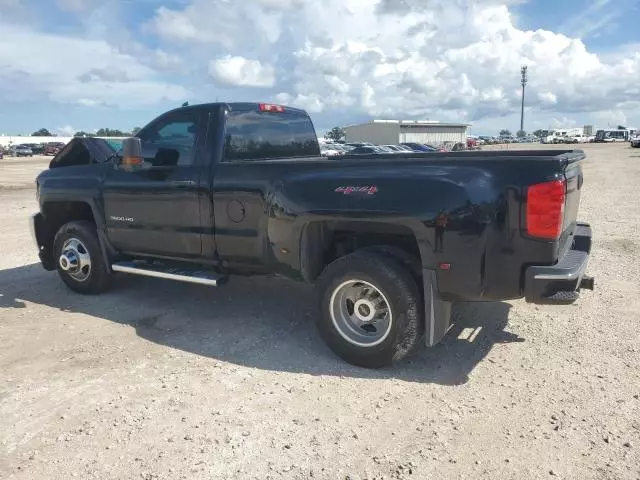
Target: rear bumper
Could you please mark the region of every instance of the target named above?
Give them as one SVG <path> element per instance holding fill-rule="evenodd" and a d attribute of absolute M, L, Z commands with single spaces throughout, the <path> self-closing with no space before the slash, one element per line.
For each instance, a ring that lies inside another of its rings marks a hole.
<path fill-rule="evenodd" d="M 578 223 L 574 233 L 571 247 L 556 264 L 549 266 L 532 266 L 527 268 L 525 275 L 525 300 L 530 303 L 543 304 L 569 304 L 574 302 L 578 299 L 580 289 L 584 288 L 593 290 L 594 284 L 593 278 L 585 275 L 591 248 L 592 234 L 590 225 L 585 223 Z"/>

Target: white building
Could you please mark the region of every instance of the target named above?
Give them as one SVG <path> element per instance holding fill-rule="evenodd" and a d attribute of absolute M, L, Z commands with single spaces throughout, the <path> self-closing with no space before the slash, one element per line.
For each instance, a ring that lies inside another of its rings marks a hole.
<path fill-rule="evenodd" d="M 373 120 L 367 123 L 348 126 L 344 127 L 347 142 L 366 142 L 379 145 L 407 143 L 419 143 L 437 146 L 446 143 L 466 143 L 468 124 L 444 123 L 436 121 L 412 120 Z"/>
<path fill-rule="evenodd" d="M 67 143 L 74 137 L 68 136 L 49 136 L 45 137 L 35 136 L 8 136 L 0 135 L 0 147 L 6 147 L 24 144 L 37 144 L 54 142 Z M 108 140 L 115 140 L 120 141 L 127 137 L 96 137 Z"/>

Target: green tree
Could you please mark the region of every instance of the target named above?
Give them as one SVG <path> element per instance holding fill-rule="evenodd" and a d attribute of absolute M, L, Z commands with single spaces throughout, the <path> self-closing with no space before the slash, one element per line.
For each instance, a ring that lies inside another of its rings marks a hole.
<path fill-rule="evenodd" d="M 500 129 L 499 135 L 502 136 L 510 136 L 512 135 L 510 131 L 511 130 L 505 129 L 501 130 Z"/>
<path fill-rule="evenodd" d="M 544 136 L 545 132 L 544 130 L 540 129 L 539 129 L 535 131 L 534 130 L 533 135 L 539 138 Z"/>
<path fill-rule="evenodd" d="M 183 103 L 182 106 L 183 107 L 187 107 L 189 104 L 189 102 L 187 101 Z"/>
<path fill-rule="evenodd" d="M 132 137 L 133 136 L 137 135 L 137 133 L 142 129 L 139 127 L 134 127 L 131 132 Z"/>
<path fill-rule="evenodd" d="M 526 137 L 526 131 L 522 130 L 519 130 L 516 134 L 516 135 L 518 138 L 522 138 Z"/>
<path fill-rule="evenodd" d="M 124 132 L 117 129 L 104 128 L 100 128 L 96 133 L 95 135 L 99 137 L 125 137 L 129 136 L 128 134 Z"/>
<path fill-rule="evenodd" d="M 344 129 L 341 128 L 337 126 L 335 127 L 334 127 L 329 131 L 325 134 L 325 138 L 329 140 L 338 141 L 344 139 L 346 135 Z"/>
<path fill-rule="evenodd" d="M 55 136 L 49 132 L 48 129 L 44 128 L 42 128 L 32 133 L 31 136 Z"/>
<path fill-rule="evenodd" d="M 91 137 L 96 136 L 92 133 L 90 133 L 83 131 L 79 131 L 74 134 L 74 137 Z"/>

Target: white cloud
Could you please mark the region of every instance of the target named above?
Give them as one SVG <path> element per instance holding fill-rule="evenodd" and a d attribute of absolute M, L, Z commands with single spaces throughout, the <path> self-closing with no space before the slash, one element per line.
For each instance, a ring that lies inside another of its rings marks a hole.
<path fill-rule="evenodd" d="M 229 50 L 241 45 L 248 49 L 254 49 L 261 45 L 271 45 L 279 39 L 283 28 L 282 21 L 283 11 L 296 5 L 302 7 L 303 3 L 291 0 L 256 0 L 244 2 L 195 0 L 182 10 L 174 10 L 163 6 L 158 9 L 154 18 L 145 29 L 155 32 L 162 38 L 170 41 L 206 45 L 218 45 Z"/>
<path fill-rule="evenodd" d="M 570 128 L 578 126 L 573 119 L 565 116 L 561 116 L 559 117 L 555 117 L 551 118 L 550 125 L 553 128 Z"/>
<path fill-rule="evenodd" d="M 31 100 L 35 98 L 43 98 L 62 103 L 75 103 L 87 106 L 103 105 L 134 108 L 152 105 L 165 100 L 176 101 L 183 99 L 188 95 L 184 87 L 162 81 L 154 70 L 142 64 L 134 57 L 117 51 L 105 41 L 80 39 L 72 37 L 39 33 L 19 27 L 3 25 L 0 49 L 0 100 L 10 101 Z"/>
<path fill-rule="evenodd" d="M 275 83 L 275 72 L 273 67 L 269 65 L 263 65 L 259 60 L 252 60 L 239 56 L 228 56 L 209 62 L 209 74 L 215 79 L 222 83 L 234 86 L 261 87 L 272 87 Z"/>
<path fill-rule="evenodd" d="M 53 133 L 59 136 L 73 136 L 80 129 L 77 129 L 69 125 L 64 125 L 66 126 L 59 127 L 55 129 L 54 129 Z"/>
<path fill-rule="evenodd" d="M 596 25 L 608 12 L 607 0 L 597 0 L 568 20 L 560 32 L 521 29 L 513 16 L 515 0 L 331 0 L 320 2 L 300 0 L 186 0 L 159 7 L 135 29 L 128 29 L 118 2 L 97 2 L 93 0 L 55 0 L 75 13 L 87 40 L 60 35 L 36 33 L 19 22 L 0 27 L 0 101 L 42 99 L 100 107 L 121 106 L 143 108 L 163 102 L 255 99 L 253 88 L 260 88 L 262 98 L 305 108 L 324 121 L 347 121 L 368 116 L 422 118 L 469 122 L 492 127 L 518 129 L 520 102 L 520 65 L 529 65 L 525 119 L 527 129 L 548 127 L 554 118 L 576 124 L 625 121 L 640 124 L 640 53 L 636 45 L 624 46 L 610 54 L 594 53 L 576 36 L 603 33 L 607 26 Z M 20 4 L 27 0 L 0 0 L 0 4 Z"/>
<path fill-rule="evenodd" d="M 622 125 L 632 127 L 640 126 L 640 122 L 636 123 L 631 123 L 625 112 L 620 110 L 607 110 L 605 111 L 597 112 L 595 116 L 604 125 L 615 127 Z"/>
<path fill-rule="evenodd" d="M 279 11 L 288 10 L 299 7 L 303 4 L 304 0 L 257 0 L 258 4 L 268 9 Z"/>
<path fill-rule="evenodd" d="M 542 103 L 546 105 L 553 105 L 557 103 L 557 96 L 551 92 L 539 92 L 538 95 L 538 100 Z"/>
<path fill-rule="evenodd" d="M 612 0 L 594 0 L 585 8 L 577 11 L 575 15 L 571 15 L 565 22 L 560 25 L 559 30 L 564 33 L 581 38 L 596 34 L 603 29 L 613 24 L 614 20 L 628 13 L 633 5 L 634 0 L 617 0 L 613 3 Z"/>
<path fill-rule="evenodd" d="M 321 3 L 290 0 L 255 0 L 251 2 L 213 2 L 194 0 L 182 10 L 159 8 L 152 24 L 161 38 L 190 42 L 197 52 L 202 43 L 229 56 L 210 65 L 211 75 L 228 84 L 274 86 L 280 97 L 311 111 L 330 113 L 348 109 L 352 115 L 437 117 L 464 116 L 456 119 L 476 122 L 510 115 L 520 111 L 519 69 L 522 64 L 528 64 L 527 107 L 532 119 L 544 113 L 549 119 L 556 112 L 573 115 L 584 115 L 605 110 L 640 109 L 632 94 L 640 76 L 640 54 L 630 51 L 611 59 L 589 52 L 582 40 L 546 30 L 521 30 L 515 26 L 509 7 L 515 2 L 495 0 L 434 0 L 428 3 L 418 0 L 327 0 Z M 257 83 L 254 73 L 261 70 L 266 58 L 283 74 L 277 81 L 267 71 Z M 238 18 L 245 27 L 240 35 L 236 27 Z"/>
<path fill-rule="evenodd" d="M 98 4 L 97 0 L 56 0 L 57 6 L 62 10 L 68 12 L 80 12 L 85 11 L 97 5 Z"/>

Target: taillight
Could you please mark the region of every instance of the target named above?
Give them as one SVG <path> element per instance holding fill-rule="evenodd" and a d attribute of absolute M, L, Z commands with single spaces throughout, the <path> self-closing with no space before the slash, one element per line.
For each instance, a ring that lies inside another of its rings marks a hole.
<path fill-rule="evenodd" d="M 284 107 L 280 105 L 270 104 L 259 104 L 259 111 L 262 112 L 274 112 L 281 113 L 285 111 Z"/>
<path fill-rule="evenodd" d="M 547 182 L 533 185 L 528 188 L 526 214 L 526 230 L 529 235 L 540 238 L 554 240 L 559 238 L 562 230 L 566 190 L 566 184 L 564 180 L 555 180 Z"/>

